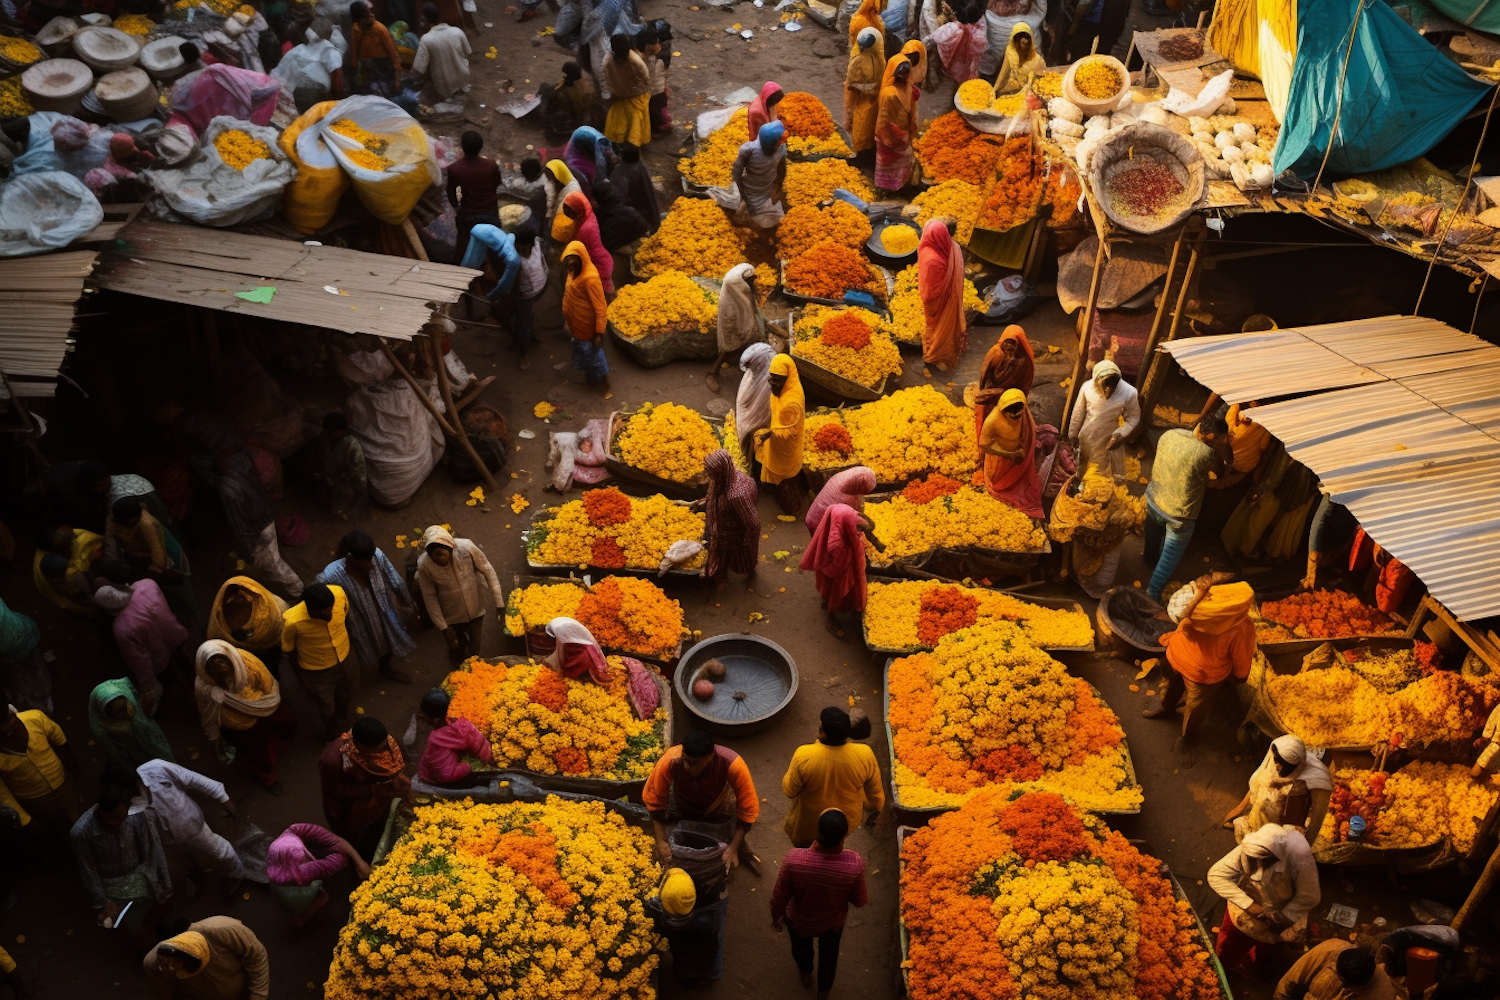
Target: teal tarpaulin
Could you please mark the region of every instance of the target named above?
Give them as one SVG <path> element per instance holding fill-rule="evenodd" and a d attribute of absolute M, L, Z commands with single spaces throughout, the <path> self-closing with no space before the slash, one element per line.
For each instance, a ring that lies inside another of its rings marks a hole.
<path fill-rule="evenodd" d="M 1428 4 L 1453 20 L 1475 30 L 1490 33 L 1500 33 L 1500 0 L 1427 0 Z"/>
<path fill-rule="evenodd" d="M 1409 26 L 1381 0 L 1364 0 L 1343 85 L 1344 95 L 1337 136 L 1324 175 L 1336 177 L 1385 169 L 1426 154 L 1490 91 L 1488 86 L 1467 74 Z M 1339 87 L 1359 0 L 1317 0 L 1298 4 L 1298 46 L 1285 116 L 1273 162 L 1277 176 L 1288 170 L 1307 183 L 1316 176 L 1328 145 L 1338 102 Z"/>

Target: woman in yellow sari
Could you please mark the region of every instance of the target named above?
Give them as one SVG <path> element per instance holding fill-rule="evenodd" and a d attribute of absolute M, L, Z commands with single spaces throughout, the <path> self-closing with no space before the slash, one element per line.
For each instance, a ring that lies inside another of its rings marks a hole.
<path fill-rule="evenodd" d="M 1034 518 L 1042 517 L 1041 486 L 1035 463 L 1035 425 L 1025 394 L 1018 389 L 1009 389 L 1002 395 L 998 405 L 986 419 L 980 430 L 978 445 L 984 460 L 979 477 L 991 497 L 1009 505 Z"/>
<path fill-rule="evenodd" d="M 859 33 L 850 53 L 844 90 L 844 124 L 851 138 L 852 147 L 857 154 L 873 149 L 880 87 L 884 65 L 882 36 L 875 28 L 866 28 Z"/>
<path fill-rule="evenodd" d="M 611 37 L 612 54 L 603 67 L 605 83 L 609 91 L 610 103 L 606 118 L 605 135 L 614 144 L 629 142 L 641 147 L 647 146 L 651 138 L 649 107 L 651 84 L 650 71 L 641 57 L 634 49 L 628 37 L 622 34 Z"/>
<path fill-rule="evenodd" d="M 849 25 L 849 39 L 851 44 L 856 43 L 859 34 L 866 28 L 872 28 L 878 32 L 883 40 L 887 30 L 881 14 L 884 8 L 883 0 L 864 0 L 851 19 Z M 882 59 L 884 55 L 882 47 Z"/>
<path fill-rule="evenodd" d="M 908 83 L 912 86 L 913 104 L 913 114 L 915 119 L 915 110 L 917 101 L 920 97 L 928 70 L 928 63 L 926 46 L 921 40 L 913 39 L 904 45 L 899 54 L 907 58 L 912 67 Z"/>
<path fill-rule="evenodd" d="M 1046 71 L 1046 62 L 1037 52 L 1034 46 L 1032 30 L 1025 22 L 1019 22 L 1013 27 L 1003 61 L 994 83 L 994 91 L 997 97 L 1019 92 L 1033 76 L 1038 76 Z"/>
<path fill-rule="evenodd" d="M 277 673 L 281 657 L 282 617 L 289 605 L 256 581 L 246 576 L 233 576 L 221 586 L 214 600 L 207 629 L 207 638 L 224 641 L 255 656 L 273 675 Z"/>
<path fill-rule="evenodd" d="M 204 734 L 214 744 L 221 760 L 228 763 L 241 756 L 250 766 L 258 781 L 274 794 L 279 794 L 280 786 L 277 773 L 278 750 L 295 732 L 295 720 L 290 711 L 282 706 L 279 684 L 257 657 L 223 641 L 210 639 L 200 646 L 195 657 L 195 697 Z"/>
<path fill-rule="evenodd" d="M 914 109 L 915 94 L 910 82 L 913 67 L 904 55 L 897 55 L 888 60 L 883 74 L 875 132 L 876 146 L 876 160 L 874 179 L 876 189 L 895 193 L 909 184 L 914 159 L 913 144 L 918 129 Z"/>
<path fill-rule="evenodd" d="M 756 432 L 754 436 L 755 457 L 761 464 L 760 482 L 775 486 L 777 504 L 789 515 L 800 512 L 802 499 L 799 483 L 803 460 L 803 444 L 805 409 L 805 397 L 793 359 L 785 354 L 777 354 L 770 364 L 770 422 L 768 427 Z"/>

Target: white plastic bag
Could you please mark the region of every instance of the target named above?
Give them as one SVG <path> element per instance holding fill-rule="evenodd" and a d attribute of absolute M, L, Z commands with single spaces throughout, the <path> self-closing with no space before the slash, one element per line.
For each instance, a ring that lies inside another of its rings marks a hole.
<path fill-rule="evenodd" d="M 11 178 L 0 185 L 0 256 L 21 256 L 57 250 L 65 247 L 94 229 L 103 219 L 104 213 L 95 195 L 80 179 L 61 171 L 38 171 Z"/>
<path fill-rule="evenodd" d="M 1190 118 L 1205 117 L 1212 114 L 1227 97 L 1233 78 L 1233 69 L 1225 71 L 1209 80 L 1195 97 L 1175 88 L 1171 88 L 1166 98 L 1159 102 L 1158 106 L 1181 116 Z"/>
<path fill-rule="evenodd" d="M 343 54 L 331 40 L 318 39 L 297 46 L 288 51 L 277 66 L 271 70 L 271 75 L 280 81 L 283 93 L 292 98 L 299 89 L 315 91 L 327 96 L 331 90 L 332 84 L 331 74 L 340 69 L 343 63 Z"/>
<path fill-rule="evenodd" d="M 212 119 L 204 132 L 199 154 L 180 167 L 147 171 L 142 174 L 171 211 L 201 225 L 224 227 L 268 217 L 279 208 L 282 191 L 295 175 L 293 166 L 277 144 L 276 129 L 221 116 Z M 222 132 L 238 129 L 266 144 L 271 157 L 254 160 L 241 171 L 225 163 L 214 145 L 214 141 Z"/>
<path fill-rule="evenodd" d="M 355 96 L 339 102 L 318 121 L 306 127 L 296 140 L 295 151 L 305 164 L 323 168 L 330 160 L 340 166 L 351 180 L 362 203 L 378 220 L 399 226 L 430 187 L 440 182 L 441 176 L 431 140 L 413 117 L 390 101 L 374 96 Z M 379 154 L 391 164 L 376 170 L 353 159 L 365 150 L 361 143 L 332 129 L 334 125 L 347 119 L 364 131 L 385 141 Z"/>

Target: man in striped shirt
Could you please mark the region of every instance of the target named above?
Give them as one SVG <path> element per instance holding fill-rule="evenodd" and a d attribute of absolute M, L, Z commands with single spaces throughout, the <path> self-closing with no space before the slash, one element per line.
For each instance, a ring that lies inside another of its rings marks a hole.
<path fill-rule="evenodd" d="M 809 848 L 792 848 L 784 858 L 770 901 L 772 927 L 779 934 L 785 925 L 790 938 L 793 957 L 799 969 L 804 987 L 813 985 L 814 939 L 817 943 L 817 1000 L 827 1000 L 836 972 L 841 938 L 850 905 L 863 908 L 868 902 L 864 860 L 856 851 L 843 849 L 849 829 L 848 818 L 837 808 L 829 808 L 820 815 L 816 842 Z"/>

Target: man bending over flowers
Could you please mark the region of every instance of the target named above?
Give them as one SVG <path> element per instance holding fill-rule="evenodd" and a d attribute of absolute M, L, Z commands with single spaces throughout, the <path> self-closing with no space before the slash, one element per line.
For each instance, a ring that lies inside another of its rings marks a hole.
<path fill-rule="evenodd" d="M 735 822 L 735 829 L 724 855 L 726 867 L 731 873 L 742 861 L 754 875 L 759 875 L 758 861 L 746 842 L 747 834 L 758 818 L 760 802 L 747 765 L 739 755 L 725 747 L 716 745 L 707 733 L 695 729 L 688 733 L 682 744 L 671 748 L 660 758 L 644 786 L 643 801 L 652 818 L 657 858 L 664 864 L 671 863 L 672 856 L 667 837 L 667 824 L 678 819 L 712 823 Z"/>

